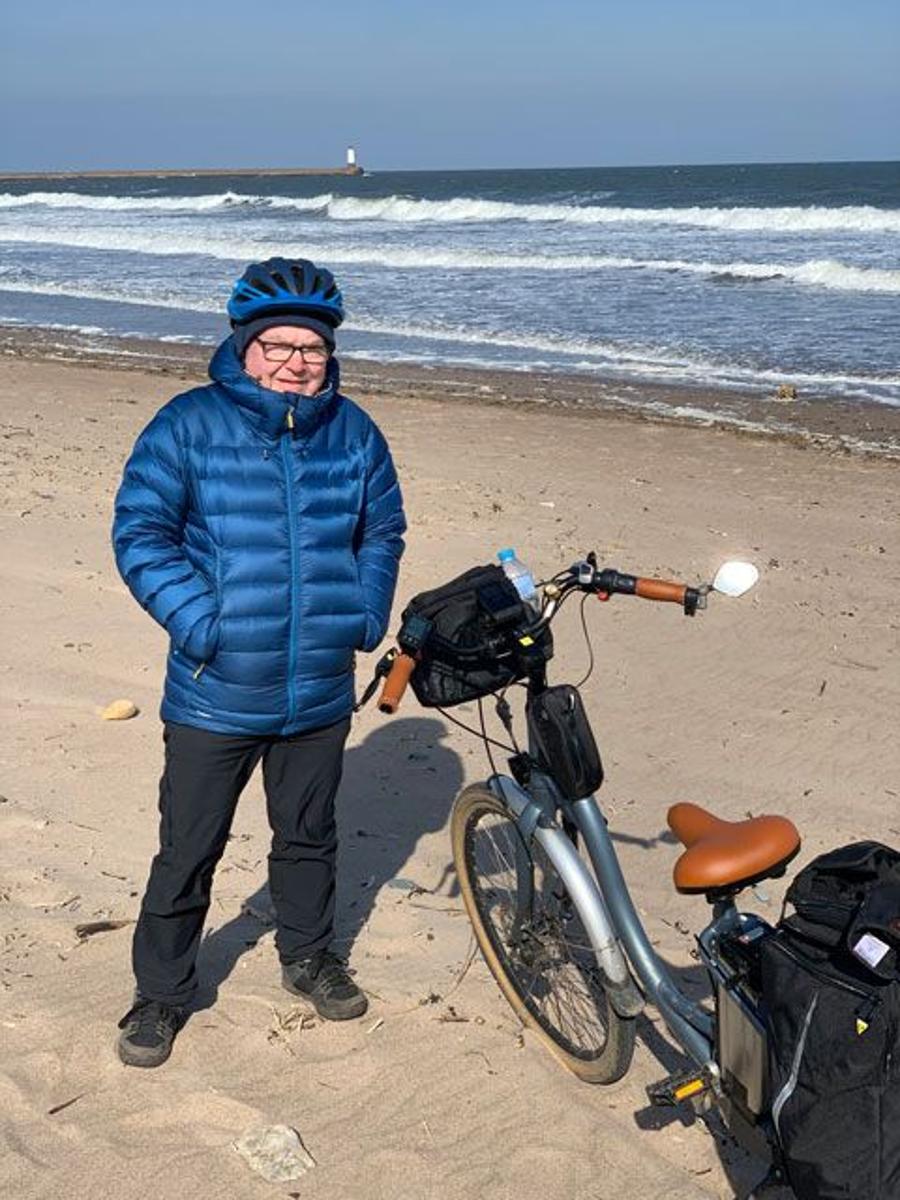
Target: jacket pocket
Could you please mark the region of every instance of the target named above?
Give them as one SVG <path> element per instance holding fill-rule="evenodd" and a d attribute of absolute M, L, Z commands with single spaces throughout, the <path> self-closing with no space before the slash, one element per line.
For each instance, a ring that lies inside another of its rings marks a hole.
<path fill-rule="evenodd" d="M 216 654 L 224 648 L 223 643 L 224 638 L 223 599 L 224 595 L 223 578 L 224 573 L 223 562 L 223 553 L 218 547 L 214 547 L 215 565 L 213 588 L 216 603 L 217 617 L 217 635 Z"/>
<path fill-rule="evenodd" d="M 360 575 L 358 562 L 354 557 L 354 576 L 355 580 L 354 589 L 356 601 L 356 612 L 357 624 L 354 631 L 355 635 L 352 645 L 353 651 L 365 649 L 369 624 L 369 619 L 365 601 L 365 594 Z"/>

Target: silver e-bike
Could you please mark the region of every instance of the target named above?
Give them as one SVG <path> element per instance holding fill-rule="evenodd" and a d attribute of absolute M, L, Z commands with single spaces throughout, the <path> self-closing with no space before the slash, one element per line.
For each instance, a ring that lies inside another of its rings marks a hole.
<path fill-rule="evenodd" d="M 687 996 L 651 943 L 630 896 L 601 807 L 594 796 L 567 794 L 546 754 L 538 751 L 530 717 L 528 750 L 516 747 L 509 705 L 501 695 L 497 710 L 512 742 L 509 775 L 495 771 L 485 782 L 466 787 L 455 800 L 451 821 L 453 853 L 463 899 L 483 956 L 517 1015 L 580 1080 L 603 1085 L 620 1079 L 629 1069 L 635 1044 L 636 1020 L 647 1000 L 655 1006 L 692 1066 L 648 1088 L 651 1103 L 670 1106 L 689 1101 L 700 1111 L 717 1104 L 734 1134 L 757 1152 L 768 1145 L 774 1158 L 769 1182 L 778 1182 L 776 1098 L 769 1097 L 766 1023 L 761 1004 L 758 947 L 772 929 L 759 916 L 739 911 L 734 900 L 743 889 L 783 873 L 800 848 L 799 832 L 787 818 L 773 815 L 729 822 L 694 804 L 678 803 L 668 811 L 668 827 L 685 848 L 674 868 L 674 884 L 679 892 L 704 894 L 711 905 L 711 920 L 698 938 L 699 956 L 709 975 L 710 997 L 703 1003 Z M 624 594 L 677 603 L 690 615 L 704 608 L 711 593 L 739 596 L 753 586 L 759 575 L 751 563 L 726 562 L 711 583 L 696 587 L 598 569 L 594 554 L 543 583 L 543 603 L 530 633 L 550 624 L 569 596 L 579 593 L 607 598 Z M 416 660 L 400 652 L 392 660 L 380 704 L 383 711 L 395 711 Z M 537 663 L 524 682 L 530 703 L 548 688 L 545 664 Z M 492 744 L 482 719 L 480 732 L 490 756 Z"/>

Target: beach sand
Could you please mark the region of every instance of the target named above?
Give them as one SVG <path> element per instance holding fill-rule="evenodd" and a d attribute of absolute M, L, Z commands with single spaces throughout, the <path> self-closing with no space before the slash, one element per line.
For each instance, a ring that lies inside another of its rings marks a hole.
<path fill-rule="evenodd" d="M 267 830 L 258 780 L 248 787 L 219 873 L 202 954 L 203 1004 L 179 1037 L 170 1063 L 155 1073 L 124 1069 L 114 1055 L 115 1025 L 130 1000 L 129 925 L 79 939 L 76 926 L 97 920 L 134 921 L 156 838 L 156 787 L 162 759 L 158 706 L 166 638 L 128 596 L 111 559 L 109 528 L 113 494 L 135 434 L 196 368 L 192 361 L 169 362 L 168 373 L 8 356 L 1 358 L 3 498 L 3 772 L 0 781 L 0 982 L 0 1176 L 12 1198 L 257 1197 L 538 1200 L 731 1196 L 761 1170 L 712 1123 L 647 1116 L 644 1088 L 680 1063 L 653 1009 L 642 1016 L 633 1072 L 609 1089 L 579 1084 L 516 1021 L 474 949 L 451 866 L 447 825 L 452 794 L 488 773 L 480 744 L 411 700 L 390 720 L 369 707 L 354 724 L 340 804 L 339 937 L 372 1001 L 364 1020 L 336 1026 L 313 1020 L 281 989 L 270 929 L 241 906 L 264 912 Z M 607 767 L 602 802 L 639 910 L 656 945 L 695 993 L 699 977 L 689 931 L 705 923 L 706 902 L 671 890 L 676 849 L 663 835 L 667 805 L 679 799 L 709 804 L 727 818 L 780 810 L 795 820 L 805 838 L 800 860 L 865 836 L 900 844 L 898 589 L 900 585 L 900 476 L 896 460 L 828 451 L 801 439 L 779 439 L 553 407 L 479 404 L 477 391 L 436 400 L 383 382 L 371 396 L 348 387 L 382 426 L 394 450 L 411 524 L 397 603 L 512 544 L 536 571 L 549 573 L 595 548 L 602 563 L 641 573 L 706 580 L 725 557 L 751 557 L 763 574 L 756 592 L 687 621 L 676 608 L 623 598 L 586 608 L 598 662 L 583 690 Z M 319 1165 L 296 1184 L 269 1184 L 250 1172 L 230 1144 L 250 1127 L 293 1125 Z M 556 679 L 579 679 L 587 658 L 575 608 L 557 623 Z M 97 710 L 119 696 L 134 699 L 142 712 L 129 722 L 102 722 Z M 775 883 L 763 914 L 775 921 L 784 884 Z M 375 657 L 360 662 L 363 683 Z"/>

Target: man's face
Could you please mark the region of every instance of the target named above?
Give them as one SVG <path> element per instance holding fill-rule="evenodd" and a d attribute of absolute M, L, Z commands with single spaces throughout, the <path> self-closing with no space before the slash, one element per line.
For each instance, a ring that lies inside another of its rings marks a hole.
<path fill-rule="evenodd" d="M 248 344 L 244 358 L 244 370 L 265 388 L 280 392 L 313 396 L 323 388 L 330 350 L 319 334 L 311 330 L 290 325 L 269 327 Z"/>

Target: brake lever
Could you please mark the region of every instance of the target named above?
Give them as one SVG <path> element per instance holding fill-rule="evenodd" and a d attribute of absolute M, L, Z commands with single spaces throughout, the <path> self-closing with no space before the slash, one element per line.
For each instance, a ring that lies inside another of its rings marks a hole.
<path fill-rule="evenodd" d="M 389 673 L 392 665 L 399 652 L 396 648 L 391 647 L 382 657 L 376 665 L 373 677 L 360 698 L 354 707 L 353 711 L 358 712 L 369 702 L 377 690 L 381 682 Z"/>

